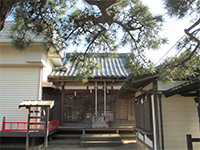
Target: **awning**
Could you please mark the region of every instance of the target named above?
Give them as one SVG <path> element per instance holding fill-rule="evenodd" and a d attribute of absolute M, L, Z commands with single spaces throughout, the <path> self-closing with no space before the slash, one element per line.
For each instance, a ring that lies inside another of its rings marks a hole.
<path fill-rule="evenodd" d="M 172 88 L 165 91 L 162 93 L 166 96 L 164 97 L 168 97 L 178 94 L 182 96 L 189 97 L 200 97 L 200 76 L 197 77 L 192 79 L 185 83 Z"/>
<path fill-rule="evenodd" d="M 158 74 L 147 74 L 149 75 L 137 76 L 129 75 L 125 81 L 118 94 L 118 96 L 121 96 L 126 95 L 127 97 L 127 93 L 129 96 L 131 92 L 131 96 L 132 95 L 139 91 L 143 91 L 140 89 L 142 88 L 154 81 L 154 80 L 158 78 Z"/>
<path fill-rule="evenodd" d="M 53 100 L 49 101 L 35 100 L 24 100 L 23 102 L 19 104 L 19 108 L 24 107 L 50 107 L 50 110 L 54 105 L 54 101 Z"/>

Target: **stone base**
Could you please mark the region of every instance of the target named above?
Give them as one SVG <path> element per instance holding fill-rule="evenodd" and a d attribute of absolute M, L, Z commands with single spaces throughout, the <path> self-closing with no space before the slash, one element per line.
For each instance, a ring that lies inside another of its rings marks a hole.
<path fill-rule="evenodd" d="M 97 116 L 99 117 L 94 118 L 96 117 L 93 117 L 92 124 L 92 128 L 108 128 L 109 126 L 109 124 L 107 120 L 104 116 Z"/>

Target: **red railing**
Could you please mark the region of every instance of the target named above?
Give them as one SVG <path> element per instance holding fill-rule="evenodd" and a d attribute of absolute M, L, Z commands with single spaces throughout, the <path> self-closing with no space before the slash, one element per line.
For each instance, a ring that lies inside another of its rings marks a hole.
<path fill-rule="evenodd" d="M 3 121 L 2 126 L 2 132 L 6 132 L 17 131 L 27 131 L 27 122 L 9 122 Z"/>
<path fill-rule="evenodd" d="M 16 131 L 20 132 L 18 131 L 27 131 L 27 122 L 9 122 L 3 121 L 2 124 L 2 132 L 7 132 Z M 48 124 L 49 124 L 48 131 L 59 127 L 59 120 L 55 120 L 57 121 L 49 121 Z M 46 128 L 46 126 L 43 127 Z"/>
<path fill-rule="evenodd" d="M 56 121 L 49 121 L 48 123 L 49 125 L 48 130 L 51 130 L 59 127 L 59 120 L 54 120 Z"/>

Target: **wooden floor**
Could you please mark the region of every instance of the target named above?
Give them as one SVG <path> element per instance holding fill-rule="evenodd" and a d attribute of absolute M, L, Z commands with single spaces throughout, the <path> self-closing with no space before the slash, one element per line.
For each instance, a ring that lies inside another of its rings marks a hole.
<path fill-rule="evenodd" d="M 92 128 L 92 121 L 83 121 L 77 122 L 79 121 L 75 122 L 77 121 L 67 121 L 69 122 L 64 122 L 62 126 L 61 124 L 60 126 L 65 127 L 72 127 L 77 128 L 75 127 L 80 128 Z M 133 121 L 129 121 L 125 120 L 126 121 L 122 120 L 118 120 L 120 121 L 110 121 L 109 124 L 109 128 L 128 128 L 135 127 L 135 123 Z"/>
<path fill-rule="evenodd" d="M 97 134 L 105 135 L 108 134 L 116 135 L 115 134 L 119 135 L 126 140 L 127 136 L 128 138 L 132 137 L 135 138 L 135 134 L 134 127 L 132 126 L 124 126 L 115 124 L 114 126 L 110 126 L 109 128 L 92 128 L 89 126 L 80 126 L 80 124 L 77 124 L 73 126 L 68 124 L 69 125 L 60 125 L 59 128 L 52 130 L 49 133 L 49 139 L 53 139 L 53 137 L 57 135 L 57 137 L 66 137 L 70 139 L 70 146 L 72 143 L 71 139 L 74 139 L 71 137 L 78 136 L 79 138 L 77 141 L 76 145 L 79 145 L 80 141 L 80 137 L 84 135 L 85 136 Z M 16 139 L 25 139 L 26 135 L 26 132 L 0 132 L 0 138 L 3 139 L 8 139 L 8 142 L 5 143 L 7 143 L 12 140 L 9 139 L 14 139 L 14 141 L 19 141 Z M 35 137 L 36 139 L 40 139 L 44 137 L 45 136 L 44 132 L 32 132 L 30 135 L 30 137 Z M 4 143 L 4 146 L 14 146 L 11 144 L 9 145 Z M 64 139 L 64 142 L 66 145 L 66 139 Z M 63 140 L 58 140 L 58 142 L 62 142 Z M 59 143 L 59 145 L 62 145 L 62 143 Z M 22 146 L 20 145 L 15 145 L 18 146 Z M 24 143 L 23 148 L 25 145 Z"/>
<path fill-rule="evenodd" d="M 26 137 L 26 131 L 21 131 L 23 132 L 0 132 L 0 137 Z M 30 137 L 45 137 L 45 133 L 43 132 L 31 132 L 30 135 Z M 51 135 L 57 132 L 58 130 L 59 129 L 54 129 L 49 131 L 49 135 Z"/>
<path fill-rule="evenodd" d="M 68 131 L 73 133 L 78 132 L 81 134 L 94 133 L 98 132 L 99 133 L 116 133 L 118 134 L 120 132 L 134 132 L 134 126 L 115 126 L 107 128 L 94 128 L 90 127 L 78 126 L 69 126 L 61 125 L 63 126 L 59 126 L 59 131 L 67 132 Z"/>
<path fill-rule="evenodd" d="M 69 123 L 64 123 L 64 124 L 59 126 L 59 128 L 55 129 L 49 131 L 49 135 L 51 135 L 59 131 L 66 131 L 75 132 L 79 132 L 82 134 L 88 133 L 99 132 L 115 133 L 124 132 L 129 131 L 129 132 L 133 131 L 134 133 L 134 129 L 135 125 L 131 122 L 130 123 L 128 122 L 122 123 L 124 122 L 114 122 L 110 123 L 109 128 L 92 128 L 91 122 L 82 122 L 84 123 L 76 122 L 67 122 Z M 26 137 L 26 132 L 0 132 L 0 137 Z M 29 135 L 32 137 L 44 137 L 45 135 L 45 133 L 43 132 L 33 132 Z"/>

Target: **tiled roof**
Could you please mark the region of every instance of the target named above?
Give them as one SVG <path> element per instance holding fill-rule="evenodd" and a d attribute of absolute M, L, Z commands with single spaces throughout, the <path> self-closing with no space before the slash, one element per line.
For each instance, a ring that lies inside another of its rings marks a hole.
<path fill-rule="evenodd" d="M 125 68 L 126 58 L 129 55 L 127 54 L 117 54 L 117 57 L 113 58 L 104 58 L 96 56 L 95 56 L 93 61 L 95 62 L 99 62 L 97 63 L 100 64 L 100 70 L 96 69 L 93 72 L 94 78 L 125 78 L 129 75 L 129 71 Z M 73 64 L 68 60 L 63 60 L 65 65 L 61 67 L 59 67 L 53 68 L 53 70 L 49 76 L 49 78 L 53 78 L 56 77 L 60 78 L 65 77 L 72 77 L 76 75 L 80 71 L 75 68 L 75 64 Z"/>

